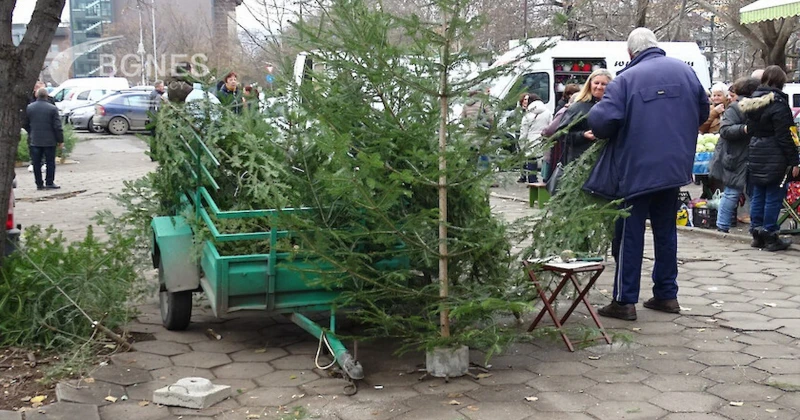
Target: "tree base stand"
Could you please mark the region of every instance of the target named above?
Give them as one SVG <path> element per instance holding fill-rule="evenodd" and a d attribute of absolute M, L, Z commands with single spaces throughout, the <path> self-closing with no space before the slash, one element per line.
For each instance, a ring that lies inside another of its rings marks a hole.
<path fill-rule="evenodd" d="M 469 347 L 464 346 L 458 347 L 440 347 L 426 352 L 426 367 L 425 371 L 427 375 L 446 379 L 464 376 L 468 373 L 470 365 L 469 360 Z"/>

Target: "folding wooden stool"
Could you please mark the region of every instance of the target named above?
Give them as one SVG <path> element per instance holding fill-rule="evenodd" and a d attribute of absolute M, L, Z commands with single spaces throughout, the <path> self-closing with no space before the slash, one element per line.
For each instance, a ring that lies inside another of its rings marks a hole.
<path fill-rule="evenodd" d="M 574 353 L 574 346 L 563 330 L 563 326 L 581 301 L 586 306 L 594 322 L 601 332 L 601 338 L 605 339 L 606 343 L 611 344 L 611 340 L 604 328 L 595 310 L 589 302 L 586 296 L 605 268 L 601 262 L 589 262 L 545 263 L 542 267 L 542 271 L 561 274 L 560 280 L 551 294 L 547 296 L 548 289 L 546 285 L 542 285 L 534 272 L 535 261 L 523 261 L 523 265 L 530 279 L 533 283 L 544 306 L 529 327 L 528 332 L 533 331 L 542 319 L 545 313 L 549 314 L 568 349 Z M 563 316 L 559 319 L 552 305 L 561 291 L 570 281 L 579 294 Z M 576 276 L 583 273 L 591 274 L 588 281 L 581 287 Z"/>

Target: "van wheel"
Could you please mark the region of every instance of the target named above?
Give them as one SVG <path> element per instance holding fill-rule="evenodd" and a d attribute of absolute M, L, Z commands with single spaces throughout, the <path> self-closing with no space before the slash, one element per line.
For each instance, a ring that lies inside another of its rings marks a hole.
<path fill-rule="evenodd" d="M 98 131 L 98 129 L 94 126 L 93 122 L 93 118 L 90 118 L 88 121 L 88 131 L 91 133 L 97 133 Z"/>
<path fill-rule="evenodd" d="M 163 279 L 164 273 L 163 262 L 160 258 L 158 269 L 160 288 L 159 296 L 160 310 L 163 326 L 169 330 L 184 330 L 189 326 L 191 317 L 192 307 L 192 291 L 171 292 L 167 291 Z"/>
<path fill-rule="evenodd" d="M 129 124 L 127 120 L 122 117 L 115 117 L 110 120 L 108 124 L 107 129 L 111 134 L 118 135 L 122 135 L 126 133 L 129 129 Z"/>

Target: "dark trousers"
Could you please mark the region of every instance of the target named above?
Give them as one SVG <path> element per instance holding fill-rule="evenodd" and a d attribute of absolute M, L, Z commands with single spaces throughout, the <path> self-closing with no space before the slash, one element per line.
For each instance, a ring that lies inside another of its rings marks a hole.
<path fill-rule="evenodd" d="M 775 185 L 765 186 L 753 185 L 752 189 L 750 214 L 751 220 L 751 231 L 757 228 L 762 228 L 768 232 L 774 232 L 779 230 L 777 223 L 780 211 L 783 205 L 783 201 L 786 196 L 786 186 Z"/>
<path fill-rule="evenodd" d="M 615 235 L 612 247 L 612 253 L 616 261 L 616 269 L 614 283 L 614 300 L 623 304 L 633 304 L 638 302 L 639 298 L 646 220 L 649 214 L 654 240 L 655 264 L 652 275 L 653 283 L 653 296 L 658 300 L 676 299 L 678 290 L 677 280 L 677 240 L 676 213 L 678 209 L 678 199 L 679 187 L 652 193 L 627 200 L 621 206 L 629 209 L 631 216 L 617 221 L 615 228 Z"/>
<path fill-rule="evenodd" d="M 54 181 L 56 165 L 55 163 L 56 153 L 56 146 L 48 147 L 30 146 L 30 152 L 35 180 L 37 187 L 42 187 L 45 185 L 53 185 Z M 42 179 L 41 168 L 43 158 L 46 165 L 46 172 L 45 183 Z"/>

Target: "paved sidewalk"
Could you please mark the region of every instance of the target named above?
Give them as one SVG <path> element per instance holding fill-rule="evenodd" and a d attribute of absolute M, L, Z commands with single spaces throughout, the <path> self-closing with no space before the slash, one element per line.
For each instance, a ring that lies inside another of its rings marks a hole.
<path fill-rule="evenodd" d="M 391 343 L 361 343 L 357 353 L 367 375 L 356 395 L 343 395 L 344 382 L 315 367 L 316 340 L 284 319 L 251 312 L 216 320 L 198 299 L 189 331 L 173 333 L 162 328 L 156 302 L 140 306 L 141 314 L 129 330 L 152 335 L 152 340 L 137 342 L 134 352 L 114 355 L 107 366 L 98 367 L 92 374 L 95 383 L 59 384 L 60 402 L 27 414 L 26 419 L 182 420 L 223 419 L 467 419 L 654 419 L 677 420 L 724 419 L 800 419 L 800 279 L 797 252 L 773 254 L 750 248 L 746 242 L 682 231 L 679 240 L 681 315 L 659 313 L 639 307 L 639 321 L 602 320 L 615 339 L 615 345 L 597 345 L 570 354 L 560 341 L 542 339 L 517 344 L 506 354 L 492 359 L 491 375 L 478 380 L 469 378 L 421 380 L 415 371 L 425 358 L 415 353 L 395 358 Z M 160 407 L 150 402 L 153 390 L 187 376 L 205 377 L 234 388 L 234 397 L 205 410 Z M 493 197 L 494 210 L 510 220 L 532 212 L 525 202 Z M 596 305 L 608 303 L 614 264 L 609 265 L 589 298 Z M 88 203 L 75 204 L 84 210 L 105 205 L 104 191 L 95 195 L 90 192 L 109 184 L 87 182 Z M 134 164 L 117 167 L 120 172 L 144 173 L 154 166 L 129 154 L 123 159 Z M 650 296 L 647 284 L 653 263 L 649 258 L 643 266 L 643 300 Z M 88 154 L 81 167 L 105 170 Z M 524 197 L 524 187 L 511 185 L 503 189 Z M 18 413 L 0 413 L 0 420 L 21 418 Z M 98 147 L 95 142 L 79 143 L 76 156 L 86 147 Z M 572 318 L 588 324 L 585 309 Z M 43 202 L 36 202 L 25 213 L 33 216 Z M 211 340 L 207 328 L 222 336 L 221 340 Z M 482 363 L 483 355 L 473 351 L 473 361 Z M 646 255 L 652 255 L 652 241 L 648 237 Z M 103 399 L 109 395 L 119 398 L 115 404 Z M 58 177 L 63 186 L 68 177 Z"/>

